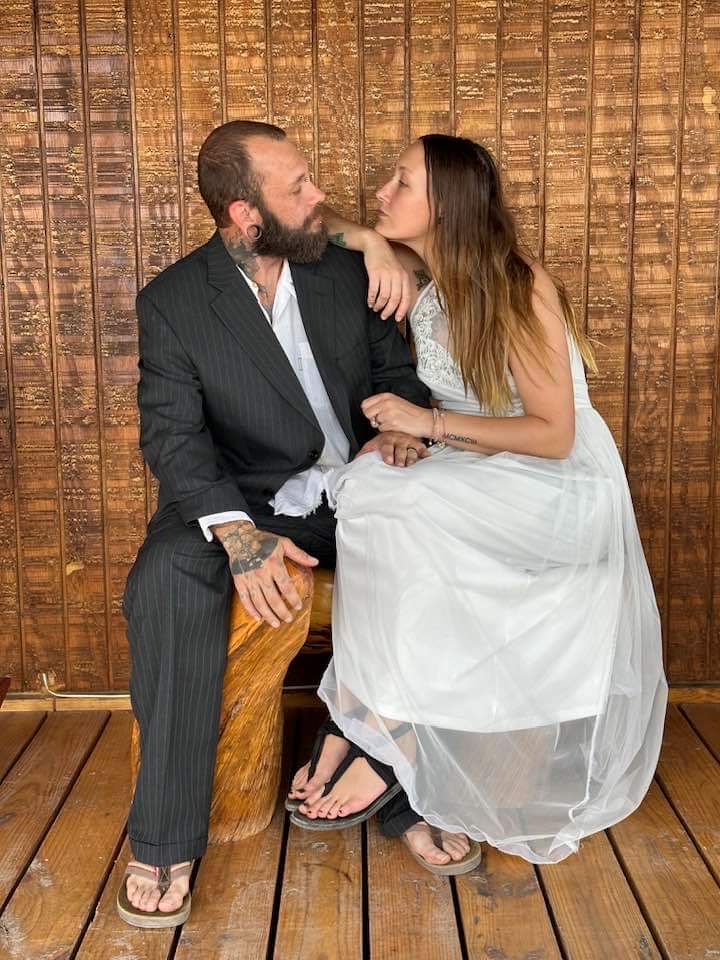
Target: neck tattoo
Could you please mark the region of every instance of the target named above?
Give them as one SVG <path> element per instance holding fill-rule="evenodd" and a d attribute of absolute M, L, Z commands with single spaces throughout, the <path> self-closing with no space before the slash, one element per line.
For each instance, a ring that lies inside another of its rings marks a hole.
<path fill-rule="evenodd" d="M 234 228 L 229 228 L 220 231 L 222 239 L 230 256 L 233 260 L 243 271 L 251 279 L 254 281 L 259 269 L 259 265 L 257 256 L 247 245 L 240 231 Z"/>

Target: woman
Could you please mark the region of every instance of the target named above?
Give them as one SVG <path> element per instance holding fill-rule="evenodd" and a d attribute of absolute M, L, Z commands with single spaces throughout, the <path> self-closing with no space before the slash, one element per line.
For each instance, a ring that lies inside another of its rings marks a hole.
<path fill-rule="evenodd" d="M 418 293 L 410 317 L 420 376 L 431 389 L 437 406 L 430 412 L 387 393 L 366 399 L 363 412 L 378 429 L 435 439 L 432 455 L 400 472 L 369 454 L 338 471 L 330 492 L 337 504 L 338 561 L 333 626 L 334 657 L 319 692 L 346 738 L 394 770 L 414 809 L 433 827 L 474 838 L 537 863 L 558 862 L 577 849 L 581 839 L 624 818 L 638 806 L 648 788 L 659 754 L 667 692 L 662 666 L 659 618 L 621 462 L 611 434 L 589 400 L 583 365 L 594 366 L 590 345 L 577 324 L 562 289 L 520 248 L 492 158 L 483 147 L 463 138 L 430 134 L 404 150 L 392 179 L 377 193 L 381 206 L 376 232 L 410 250 L 433 280 Z M 371 769 L 346 773 L 322 789 L 348 744 L 335 736 L 312 777 L 304 767 L 292 785 L 307 818 L 340 818 L 386 788 Z"/>

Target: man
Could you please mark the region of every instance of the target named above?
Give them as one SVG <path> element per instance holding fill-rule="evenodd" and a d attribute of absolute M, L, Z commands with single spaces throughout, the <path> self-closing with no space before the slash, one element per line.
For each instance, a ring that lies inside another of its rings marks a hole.
<path fill-rule="evenodd" d="M 117 898 L 121 917 L 143 926 L 175 925 L 187 919 L 190 863 L 205 851 L 226 652 L 229 605 L 233 583 L 248 614 L 276 626 L 301 606 L 283 558 L 305 565 L 334 565 L 334 519 L 323 497 L 323 472 L 379 444 L 359 405 L 369 395 L 387 390 L 427 406 L 429 393 L 415 376 L 407 348 L 394 323 L 381 320 L 367 305 L 367 278 L 358 255 L 330 246 L 318 208 L 325 196 L 310 180 L 306 162 L 279 127 L 237 120 L 214 129 L 201 148 L 198 163 L 199 189 L 219 229 L 209 242 L 164 271 L 139 293 L 141 447 L 160 484 L 159 504 L 127 584 L 124 602 L 132 660 L 131 694 L 141 733 L 142 759 L 127 829 L 134 857 Z M 393 461 L 411 463 L 424 452 L 421 442 L 399 436 L 390 439 Z"/>

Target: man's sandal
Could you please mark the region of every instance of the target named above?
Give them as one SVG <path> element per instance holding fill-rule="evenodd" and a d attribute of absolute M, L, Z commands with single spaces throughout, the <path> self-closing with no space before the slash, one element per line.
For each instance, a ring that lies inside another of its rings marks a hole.
<path fill-rule="evenodd" d="M 470 872 L 482 862 L 482 851 L 481 844 L 469 837 L 470 849 L 467 855 L 460 861 L 451 861 L 445 864 L 434 864 L 428 861 L 412 849 L 406 834 L 402 834 L 402 839 L 412 856 L 423 868 L 436 875 L 453 876 L 462 875 Z M 441 831 L 437 828 L 431 826 L 430 829 L 433 841 L 441 848 Z"/>
<path fill-rule="evenodd" d="M 314 776 L 319 762 L 324 744 L 328 735 L 333 735 L 339 738 L 346 739 L 343 734 L 342 730 L 336 725 L 332 719 L 328 718 L 321 725 L 318 729 L 312 751 L 308 769 L 307 783 Z M 285 809 L 293 813 L 306 800 L 293 797 L 287 796 L 285 800 Z"/>
<path fill-rule="evenodd" d="M 344 829 L 366 821 L 398 794 L 402 788 L 396 780 L 391 768 L 382 764 L 352 745 L 347 755 L 323 789 L 323 797 L 328 793 L 356 759 L 363 758 L 387 785 L 385 790 L 378 798 L 361 810 L 343 817 L 330 818 L 311 818 L 297 810 L 293 811 L 290 816 L 290 822 L 306 830 L 321 832 Z"/>
<path fill-rule="evenodd" d="M 189 876 L 192 870 L 192 863 L 176 866 L 148 867 L 131 860 L 127 867 L 117 895 L 117 913 L 127 923 L 137 927 L 154 929 L 172 927 L 182 924 L 189 918 L 191 906 L 191 892 L 186 894 L 180 907 L 170 912 L 163 912 L 156 908 L 154 912 L 144 911 L 134 906 L 130 901 L 127 894 L 127 880 L 130 875 L 155 881 L 161 893 L 161 900 L 169 888 L 172 882 L 185 876 Z"/>

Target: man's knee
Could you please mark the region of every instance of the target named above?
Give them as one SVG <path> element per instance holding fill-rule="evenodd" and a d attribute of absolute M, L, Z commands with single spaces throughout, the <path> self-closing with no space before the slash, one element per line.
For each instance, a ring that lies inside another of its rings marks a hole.
<path fill-rule="evenodd" d="M 188 585 L 192 585 L 198 601 L 205 586 L 215 594 L 229 589 L 231 580 L 225 551 L 217 541 L 207 542 L 199 527 L 195 528 L 179 523 L 155 530 L 151 528 L 128 575 L 123 602 L 125 614 L 128 618 L 139 599 L 152 597 L 155 604 L 162 604 L 187 593 Z"/>

